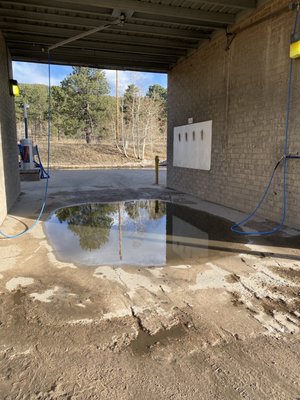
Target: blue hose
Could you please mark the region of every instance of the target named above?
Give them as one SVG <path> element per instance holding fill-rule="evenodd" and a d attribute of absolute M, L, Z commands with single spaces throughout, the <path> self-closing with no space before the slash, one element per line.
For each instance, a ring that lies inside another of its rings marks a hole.
<path fill-rule="evenodd" d="M 48 125 L 47 142 L 48 146 L 47 157 L 47 166 L 46 175 L 45 179 L 46 179 L 44 195 L 42 206 L 38 216 L 32 225 L 20 233 L 13 235 L 8 235 L 0 230 L 0 235 L 7 239 L 14 239 L 18 238 L 22 236 L 33 229 L 38 223 L 41 219 L 42 215 L 43 215 L 47 200 L 48 196 L 49 179 L 50 159 L 50 149 L 51 127 L 51 73 L 50 56 L 50 52 L 48 52 Z"/>
<path fill-rule="evenodd" d="M 45 170 L 43 165 L 41 161 L 40 153 L 39 152 L 37 144 L 35 147 L 36 151 L 36 154 L 38 158 L 39 163 L 36 163 L 36 165 L 39 169 L 40 167 L 40 175 L 41 179 L 48 179 L 50 178 L 49 173 Z"/>
<path fill-rule="evenodd" d="M 291 104 L 292 90 L 293 64 L 293 60 L 290 58 L 289 80 L 288 85 L 288 96 L 286 116 L 285 127 L 285 132 L 284 151 L 282 159 L 277 163 L 271 175 L 270 179 L 262 196 L 260 200 L 254 210 L 246 218 L 239 222 L 235 224 L 231 227 L 231 231 L 238 234 L 248 236 L 255 236 L 259 235 L 264 236 L 273 234 L 279 231 L 283 228 L 286 217 L 287 203 L 287 187 L 286 183 L 287 179 L 287 159 L 292 158 L 299 158 L 296 156 L 288 156 L 289 132 L 289 124 Z M 283 205 L 281 219 L 280 223 L 275 227 L 271 230 L 267 231 L 242 231 L 238 229 L 247 222 L 254 217 L 262 205 L 269 191 L 275 175 L 277 168 L 281 162 L 283 160 Z M 293 34 L 295 34 L 297 30 L 299 15 L 299 5 L 297 8 Z"/>

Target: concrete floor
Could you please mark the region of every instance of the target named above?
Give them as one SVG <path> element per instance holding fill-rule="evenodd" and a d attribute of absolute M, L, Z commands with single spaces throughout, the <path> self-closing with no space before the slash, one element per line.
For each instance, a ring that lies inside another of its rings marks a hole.
<path fill-rule="evenodd" d="M 162 268 L 113 267 L 109 265 L 95 268 L 86 268 L 59 261 L 47 240 L 41 222 L 35 229 L 17 240 L 0 240 L 0 392 L 3 399 L 160 399 L 260 399 L 296 400 L 300 398 L 300 346 L 299 333 L 300 311 L 300 250 L 298 232 L 287 231 L 272 240 L 253 239 L 249 242 L 233 241 L 210 241 L 207 246 L 217 248 L 217 256 L 200 264 L 173 265 Z M 153 186 L 154 174 L 153 170 L 93 170 L 89 171 L 54 171 L 51 176 L 49 198 L 44 219 L 57 207 L 89 201 L 106 202 L 142 198 L 146 199 L 155 198 L 170 200 L 232 220 L 239 220 L 240 213 L 165 188 L 165 171 L 161 171 L 161 186 Z M 39 210 L 43 193 L 43 182 L 23 182 L 21 197 L 1 228 L 8 233 L 15 233 L 32 223 Z"/>

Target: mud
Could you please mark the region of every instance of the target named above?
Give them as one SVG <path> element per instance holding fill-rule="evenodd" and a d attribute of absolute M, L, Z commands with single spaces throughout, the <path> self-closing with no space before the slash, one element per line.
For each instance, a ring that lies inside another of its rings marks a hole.
<path fill-rule="evenodd" d="M 150 352 L 153 348 L 153 346 L 166 346 L 170 341 L 177 340 L 183 337 L 186 333 L 186 332 L 182 325 L 177 325 L 179 326 L 174 326 L 169 329 L 161 329 L 156 333 L 152 335 L 147 331 L 143 330 L 140 330 L 137 336 L 130 344 L 130 348 L 134 354 L 139 355 L 144 355 Z"/>
<path fill-rule="evenodd" d="M 290 281 L 295 283 L 300 284 L 300 271 L 296 269 L 291 268 L 289 269 L 283 269 L 279 267 L 277 267 L 273 269 L 281 276 L 285 278 L 290 280 Z M 295 266 L 297 266 L 296 264 Z"/>

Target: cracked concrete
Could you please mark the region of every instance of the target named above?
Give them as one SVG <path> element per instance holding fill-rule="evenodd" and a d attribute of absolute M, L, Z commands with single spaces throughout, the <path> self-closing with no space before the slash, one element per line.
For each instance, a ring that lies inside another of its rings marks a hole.
<path fill-rule="evenodd" d="M 162 268 L 114 267 L 109 265 L 100 267 L 82 267 L 58 260 L 46 238 L 42 223 L 28 234 L 15 241 L 0 240 L 0 392 L 3 399 L 121 399 L 189 399 L 222 400 L 226 399 L 295 400 L 300 396 L 299 339 L 300 311 L 300 248 L 298 237 L 285 232 L 277 241 L 229 242 L 216 238 L 210 241 L 214 257 L 197 263 L 168 265 Z M 227 218 L 240 219 L 238 213 L 200 201 L 189 196 L 152 185 L 153 171 L 88 172 L 76 174 L 72 171 L 56 171 L 54 175 L 45 217 L 59 206 L 84 201 L 114 201 L 139 198 L 158 198 L 170 200 L 215 213 Z M 12 212 L 14 219 L 8 217 L 1 229 L 16 233 L 25 224 L 30 225 L 33 220 L 29 216 L 37 213 L 42 191 L 32 189 L 41 183 L 23 182 L 23 194 Z"/>

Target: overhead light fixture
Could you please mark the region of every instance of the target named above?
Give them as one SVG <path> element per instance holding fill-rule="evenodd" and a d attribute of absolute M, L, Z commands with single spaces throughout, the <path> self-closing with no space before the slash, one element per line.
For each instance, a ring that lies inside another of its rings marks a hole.
<path fill-rule="evenodd" d="M 11 79 L 9 81 L 10 94 L 15 97 L 18 97 L 20 95 L 20 91 L 17 80 Z"/>

